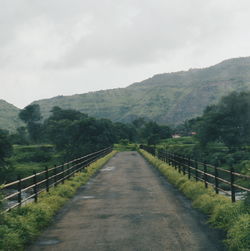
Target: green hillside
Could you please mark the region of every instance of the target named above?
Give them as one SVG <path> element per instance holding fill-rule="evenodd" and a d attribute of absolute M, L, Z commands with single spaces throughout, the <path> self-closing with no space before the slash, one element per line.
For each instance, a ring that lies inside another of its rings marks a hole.
<path fill-rule="evenodd" d="M 49 116 L 49 112 L 53 106 L 58 106 L 64 109 L 76 109 L 82 112 L 89 114 L 90 116 L 108 118 L 114 121 L 121 121 L 125 122 L 130 121 L 138 117 L 143 117 L 155 120 L 160 123 L 165 124 L 176 124 L 201 114 L 204 108 L 209 104 L 217 102 L 221 97 L 233 91 L 250 90 L 250 57 L 227 60 L 209 68 L 199 69 L 192 69 L 186 71 L 156 75 L 139 83 L 135 83 L 125 88 L 114 89 L 70 96 L 60 96 L 49 99 L 41 100 L 34 102 L 40 104 L 44 118 Z"/>
<path fill-rule="evenodd" d="M 10 104 L 3 100 L 0 100 L 0 129 L 4 129 L 8 130 L 12 132 L 15 131 L 16 128 L 22 126 L 23 124 L 21 120 L 20 120 L 18 116 L 19 110 L 18 108 L 11 104 Z"/>

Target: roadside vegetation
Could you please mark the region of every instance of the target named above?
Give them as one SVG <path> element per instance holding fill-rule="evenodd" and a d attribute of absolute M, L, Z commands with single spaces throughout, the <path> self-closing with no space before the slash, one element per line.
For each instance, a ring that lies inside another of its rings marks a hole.
<path fill-rule="evenodd" d="M 51 167 L 88 154 L 113 145 L 115 150 L 119 151 L 132 150 L 138 150 L 138 145 L 142 143 L 164 149 L 177 154 L 185 155 L 197 160 L 227 169 L 234 167 L 235 172 L 250 175 L 250 93 L 233 93 L 221 99 L 219 103 L 206 108 L 202 116 L 189 120 L 174 128 L 138 117 L 130 123 L 113 122 L 107 119 L 101 119 L 93 118 L 79 111 L 54 107 L 50 112 L 50 116 L 44 120 L 41 116 L 39 104 L 29 105 L 22 110 L 19 115 L 25 126 L 19 127 L 16 132 L 11 134 L 7 131 L 0 129 L 0 185 L 17 179 L 18 176 L 24 177 L 40 171 L 46 167 Z M 221 228 L 227 232 L 227 243 L 231 250 L 248 250 L 243 248 L 250 243 L 249 216 L 249 210 L 243 202 L 232 203 L 223 196 L 215 195 L 211 189 L 205 190 L 199 182 L 188 181 L 185 177 L 181 176 L 165 164 L 147 156 L 173 184 L 180 188 L 186 196 L 193 200 L 193 205 L 210 216 L 210 222 L 217 227 Z M 13 211 L 9 214 L 0 216 L 0 236 L 6 236 L 0 242 L 0 247 L 7 247 L 3 250 L 10 250 L 21 247 L 28 242 L 49 222 L 56 211 L 75 191 L 76 183 L 72 180 L 57 188 L 48 196 L 42 196 L 38 204 L 28 205 L 23 208 Z M 91 176 L 92 170 L 78 176 L 79 183 L 83 184 Z M 54 198 L 58 200 L 54 205 L 47 206 Z M 181 138 L 171 138 L 173 134 L 179 135 Z M 59 197 L 57 193 L 62 193 Z M 33 236 L 30 231 L 34 231 Z"/>
<path fill-rule="evenodd" d="M 171 139 L 162 140 L 160 143 L 155 146 L 159 149 L 166 149 L 166 151 L 181 155 L 187 156 L 193 159 L 209 164 L 223 168 L 229 170 L 232 166 L 235 171 L 243 174 L 250 175 L 250 147 L 243 147 L 245 148 L 231 150 L 221 142 L 214 142 L 210 143 L 205 147 L 201 147 L 199 142 L 196 136 L 183 136 L 183 137 Z"/>
<path fill-rule="evenodd" d="M 178 154 L 185 155 L 203 162 L 227 169 L 234 167 L 235 171 L 249 175 L 250 173 L 250 92 L 233 92 L 227 96 L 223 97 L 218 104 L 211 105 L 206 108 L 201 116 L 189 120 L 177 126 L 174 130 L 176 137 L 181 137 L 172 139 L 162 140 L 158 147 L 166 149 L 168 151 Z"/>
<path fill-rule="evenodd" d="M 39 198 L 37 203 L 31 203 L 13 210 L 8 213 L 0 213 L 0 250 L 24 250 L 26 246 L 34 240 L 46 226 L 48 226 L 52 220 L 55 214 L 76 192 L 79 187 L 83 185 L 113 156 L 117 152 L 113 151 L 113 152 L 95 162 L 85 169 L 85 172 L 77 173 L 74 177 L 51 189 L 49 193 L 43 193 Z"/>
<path fill-rule="evenodd" d="M 235 203 L 231 203 L 230 199 L 222 195 L 217 195 L 212 188 L 206 189 L 203 183 L 188 179 L 188 177 L 184 176 L 172 167 L 148 153 L 140 149 L 141 154 L 164 175 L 168 181 L 176 187 L 187 197 L 192 200 L 193 206 L 209 216 L 208 222 L 215 227 L 225 231 L 226 235 L 225 243 L 229 250 L 239 251 L 248 250 L 250 249 L 250 202 L 248 197 L 244 200 Z"/>

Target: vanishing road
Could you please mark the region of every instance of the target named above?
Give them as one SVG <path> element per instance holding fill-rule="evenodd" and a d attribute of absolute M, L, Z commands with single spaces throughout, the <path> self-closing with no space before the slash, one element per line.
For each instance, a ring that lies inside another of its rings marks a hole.
<path fill-rule="evenodd" d="M 52 224 L 28 250 L 33 251 L 40 250 L 57 251 L 133 251 L 159 251 L 168 250 L 179 251 L 186 250 L 195 251 L 197 250 L 208 251 L 224 250 L 220 240 L 218 232 L 212 229 L 205 223 L 206 219 L 198 212 L 191 207 L 191 203 L 186 199 L 162 177 L 158 173 L 155 169 L 148 164 L 137 152 L 121 152 L 111 159 L 91 181 L 85 187 L 81 188 L 77 194 L 61 211 L 57 216 Z"/>

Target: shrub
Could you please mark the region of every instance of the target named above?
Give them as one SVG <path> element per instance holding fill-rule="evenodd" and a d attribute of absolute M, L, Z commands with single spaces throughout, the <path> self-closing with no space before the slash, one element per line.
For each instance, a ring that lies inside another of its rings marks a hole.
<path fill-rule="evenodd" d="M 213 195 L 206 193 L 199 196 L 194 200 L 193 205 L 194 207 L 199 209 L 204 213 L 210 215 L 212 214 L 214 210 L 217 206 L 219 204 L 223 205 L 229 203 L 230 201 L 230 199 L 222 195 Z"/>
<path fill-rule="evenodd" d="M 214 209 L 213 213 L 209 221 L 210 222 L 215 226 L 219 228 L 224 229 L 227 231 L 229 230 L 232 225 L 236 222 L 239 215 L 247 213 L 247 211 L 243 201 L 239 201 L 235 203 L 231 203 L 229 200 L 228 202 L 220 204 L 217 204 L 217 205 Z"/>
<path fill-rule="evenodd" d="M 226 242 L 229 248 L 229 250 L 246 250 L 244 251 L 250 250 L 250 215 L 248 214 L 244 214 L 240 216 L 239 216 L 237 220 L 233 226 L 229 229 Z"/>

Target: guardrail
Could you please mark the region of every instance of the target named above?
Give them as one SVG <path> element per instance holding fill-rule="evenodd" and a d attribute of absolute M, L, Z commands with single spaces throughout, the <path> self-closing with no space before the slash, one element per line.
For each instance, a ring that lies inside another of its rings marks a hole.
<path fill-rule="evenodd" d="M 236 192 L 242 191 L 241 192 L 250 193 L 250 176 L 242 174 L 235 172 L 234 168 L 232 167 L 228 170 L 208 164 L 197 161 L 185 156 L 179 155 L 172 153 L 168 152 L 164 149 L 156 149 L 158 148 L 142 145 L 140 145 L 140 148 L 148 152 L 154 156 L 167 163 L 172 166 L 181 173 L 188 176 L 190 180 L 192 176 L 196 181 L 200 181 L 204 182 L 205 187 L 208 188 L 208 185 L 214 187 L 216 193 L 222 192 L 222 193 L 231 197 L 231 201 L 234 202 L 236 201 Z M 246 183 L 248 185 L 242 185 Z"/>
<path fill-rule="evenodd" d="M 2 203 L 4 204 L 4 208 L 5 212 L 10 210 L 16 207 L 20 207 L 21 205 L 31 201 L 37 202 L 38 196 L 41 192 L 45 191 L 49 192 L 49 189 L 56 186 L 60 183 L 64 183 L 65 180 L 73 176 L 77 172 L 84 170 L 86 167 L 100 158 L 106 155 L 112 151 L 112 146 L 73 160 L 68 162 L 61 165 L 50 168 L 45 167 L 44 171 L 38 173 L 34 172 L 34 174 L 30 176 L 23 178 L 18 177 L 18 180 L 9 183 L 2 186 L 1 191 L 3 195 Z"/>

